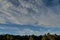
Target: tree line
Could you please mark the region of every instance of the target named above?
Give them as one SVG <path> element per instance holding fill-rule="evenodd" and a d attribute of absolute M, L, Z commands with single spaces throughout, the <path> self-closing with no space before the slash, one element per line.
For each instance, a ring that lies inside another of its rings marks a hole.
<path fill-rule="evenodd" d="M 48 33 L 43 35 L 38 36 L 34 35 L 28 35 L 30 36 L 26 35 L 22 36 L 18 35 L 14 35 L 6 34 L 0 35 L 0 40 L 60 40 L 60 35 L 52 34 Z"/>

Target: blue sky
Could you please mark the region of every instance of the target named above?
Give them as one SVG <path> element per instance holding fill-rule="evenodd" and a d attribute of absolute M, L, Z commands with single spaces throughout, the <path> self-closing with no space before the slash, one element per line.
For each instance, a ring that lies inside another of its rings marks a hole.
<path fill-rule="evenodd" d="M 60 32 L 60 0 L 0 0 L 0 34 L 9 34 L 22 35 L 32 35 L 30 34 L 39 35 L 44 34 L 50 32 L 48 33 L 52 33 L 55 34 L 53 33 L 60 34 L 59 30 Z"/>

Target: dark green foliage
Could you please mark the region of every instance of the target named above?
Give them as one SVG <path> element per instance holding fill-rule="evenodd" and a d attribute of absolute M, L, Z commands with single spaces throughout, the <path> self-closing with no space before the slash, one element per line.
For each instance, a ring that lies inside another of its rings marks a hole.
<path fill-rule="evenodd" d="M 22 36 L 16 35 L 4 34 L 6 35 L 0 35 L 0 40 L 60 40 L 60 35 L 53 34 L 47 33 L 48 34 L 38 36 L 32 35 L 27 36 L 27 35 Z"/>

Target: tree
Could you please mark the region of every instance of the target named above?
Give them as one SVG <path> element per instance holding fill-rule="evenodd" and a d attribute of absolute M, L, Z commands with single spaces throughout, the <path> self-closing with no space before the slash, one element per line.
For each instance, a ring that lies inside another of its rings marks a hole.
<path fill-rule="evenodd" d="M 49 33 L 48 35 L 47 33 L 47 38 L 50 40 L 55 40 L 56 39 L 56 35 L 52 35 Z"/>
<path fill-rule="evenodd" d="M 32 36 L 31 37 L 30 35 L 29 40 L 34 40 Z"/>
<path fill-rule="evenodd" d="M 7 40 L 13 40 L 13 37 L 11 35 L 7 34 L 6 37 Z"/>
<path fill-rule="evenodd" d="M 42 38 L 42 40 L 47 40 L 47 38 L 46 33 Z"/>
<path fill-rule="evenodd" d="M 42 38 L 42 40 L 55 40 L 57 36 L 56 35 L 52 35 L 49 33 L 48 32 L 46 36 L 46 33 Z"/>

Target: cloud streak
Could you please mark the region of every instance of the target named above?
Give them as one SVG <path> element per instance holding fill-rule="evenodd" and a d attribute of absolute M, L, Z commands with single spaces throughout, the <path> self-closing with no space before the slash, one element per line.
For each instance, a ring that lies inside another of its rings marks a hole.
<path fill-rule="evenodd" d="M 51 28 L 37 26 L 26 25 L 22 25 L 12 24 L 0 24 L 0 31 L 1 33 L 0 34 L 8 34 L 21 35 L 33 35 L 31 34 L 38 35 L 36 36 L 42 35 L 49 32 L 50 33 L 55 34 L 53 33 L 60 34 L 59 30 L 60 32 L 60 28 L 58 27 L 49 27 Z"/>
<path fill-rule="evenodd" d="M 59 0 L 57 0 L 57 3 L 56 0 L 50 1 L 48 0 L 44 2 L 44 0 L 30 0 L 30 1 L 29 0 L 13 0 L 13 1 L 12 0 L 0 0 L 0 2 L 1 4 L 0 4 L 1 6 L 0 6 L 0 23 L 6 24 L 5 23 L 9 24 L 10 22 L 11 24 L 23 24 L 23 25 L 60 26 L 60 14 L 59 15 L 60 11 L 59 12 L 60 8 L 59 8 L 60 6 L 59 6 Z M 52 4 L 55 4 L 53 7 Z M 50 2 L 49 4 L 47 4 L 48 2 Z M 44 3 L 46 3 L 44 4 Z M 49 5 L 49 4 L 51 4 Z M 16 3 L 15 2 L 16 2 Z M 53 2 L 53 3 L 52 3 Z M 16 4 L 16 5 L 15 4 Z M 47 5 L 48 5 L 48 6 Z M 56 5 L 56 6 L 55 6 Z"/>

